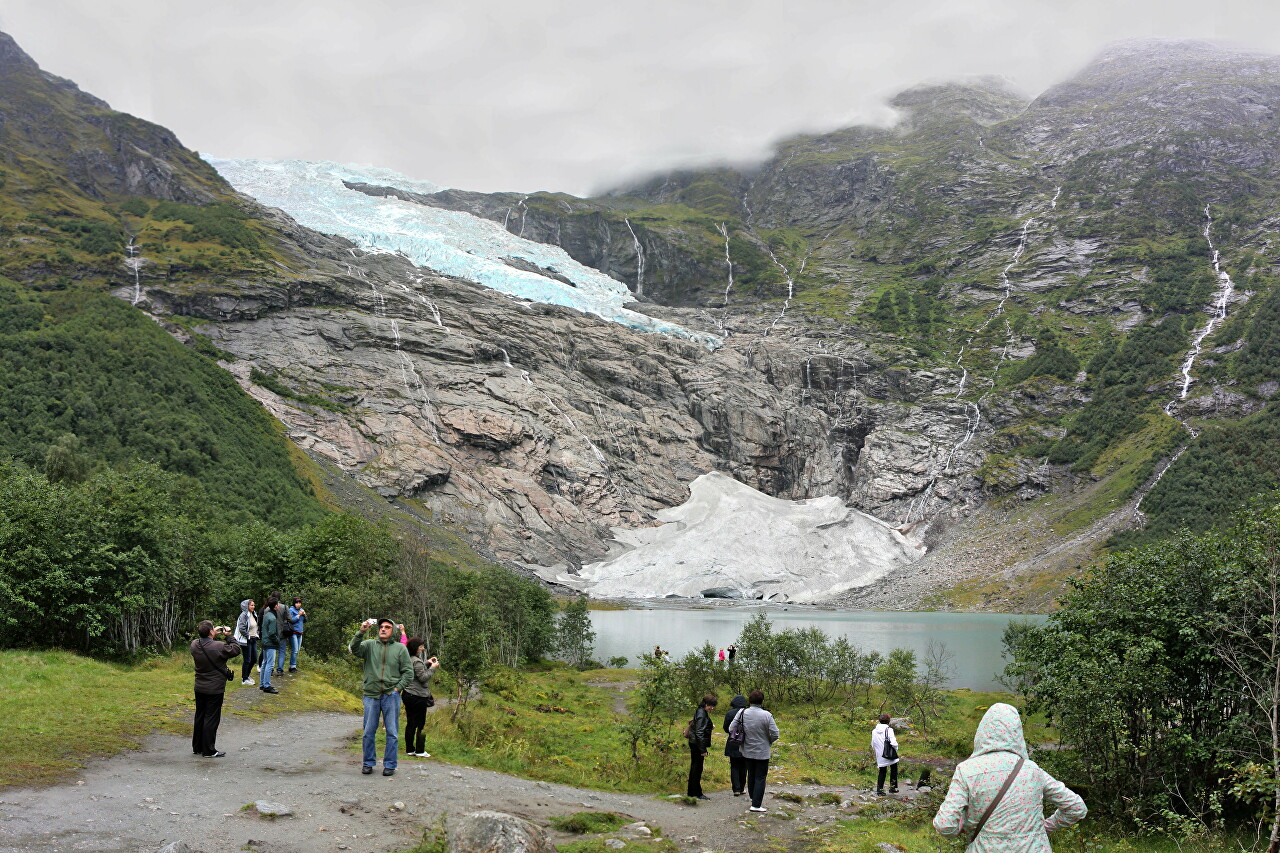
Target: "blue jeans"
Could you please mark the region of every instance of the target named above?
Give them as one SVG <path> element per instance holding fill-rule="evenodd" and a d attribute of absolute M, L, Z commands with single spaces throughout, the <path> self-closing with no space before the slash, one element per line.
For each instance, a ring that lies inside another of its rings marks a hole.
<path fill-rule="evenodd" d="M 297 668 L 297 656 L 301 648 L 303 635 L 296 633 L 290 637 L 289 642 L 291 657 L 289 665 L 291 669 Z"/>
<path fill-rule="evenodd" d="M 263 652 L 263 660 L 261 666 L 261 681 L 260 686 L 264 688 L 271 686 L 271 674 L 276 662 L 277 649 L 273 647 L 264 647 Z"/>
<path fill-rule="evenodd" d="M 363 696 L 363 765 L 372 768 L 376 763 L 376 735 L 380 720 L 385 727 L 386 739 L 383 760 L 383 769 L 393 769 L 397 768 L 399 716 L 401 698 L 399 692 L 373 697 Z"/>

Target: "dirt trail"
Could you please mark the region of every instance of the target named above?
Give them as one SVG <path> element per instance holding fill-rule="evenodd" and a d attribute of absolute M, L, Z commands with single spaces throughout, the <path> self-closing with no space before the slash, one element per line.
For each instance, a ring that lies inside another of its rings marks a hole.
<path fill-rule="evenodd" d="M 351 850 L 374 853 L 411 847 L 421 836 L 421 827 L 441 815 L 491 808 L 525 817 L 545 826 L 547 817 L 587 810 L 616 811 L 660 827 L 685 850 L 745 851 L 765 846 L 766 836 L 792 836 L 841 816 L 834 806 L 808 808 L 801 819 L 787 821 L 772 813 L 792 804 L 767 799 L 771 812 L 744 826 L 746 799 L 709 790 L 712 800 L 694 808 L 643 795 L 596 792 L 402 756 L 396 776 L 360 775 L 360 753 L 350 747 L 358 740 L 359 719 L 351 714 L 307 713 L 284 715 L 259 723 L 224 717 L 218 740 L 227 757 L 213 760 L 191 755 L 189 736 L 151 735 L 140 749 L 96 761 L 68 782 L 44 789 L 0 790 L 0 853 L 75 851 L 152 852 L 175 840 L 206 853 L 251 849 L 268 853 Z M 260 799 L 292 807 L 295 816 L 267 820 L 241 808 Z M 849 799 L 852 789 L 826 788 Z M 553 842 L 568 839 L 551 831 Z M 787 785 L 801 794 L 814 792 Z"/>

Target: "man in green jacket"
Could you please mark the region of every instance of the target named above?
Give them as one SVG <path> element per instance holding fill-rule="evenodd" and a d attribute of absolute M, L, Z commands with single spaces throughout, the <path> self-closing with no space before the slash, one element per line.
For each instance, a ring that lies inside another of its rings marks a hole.
<path fill-rule="evenodd" d="M 366 620 L 349 645 L 351 653 L 363 661 L 363 774 L 371 774 L 376 763 L 376 735 L 380 719 L 385 729 L 386 734 L 382 776 L 393 776 L 397 765 L 399 714 L 402 689 L 413 680 L 413 666 L 406 647 L 395 636 L 395 624 L 391 619 Z M 365 633 L 376 624 L 377 638 L 364 639 Z"/>

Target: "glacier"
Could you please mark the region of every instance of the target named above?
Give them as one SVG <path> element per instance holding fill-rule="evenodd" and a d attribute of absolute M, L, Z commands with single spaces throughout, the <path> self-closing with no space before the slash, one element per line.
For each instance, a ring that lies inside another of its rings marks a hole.
<path fill-rule="evenodd" d="M 345 237 L 368 253 L 399 253 L 417 266 L 473 282 L 517 298 L 574 309 L 637 330 L 687 339 L 714 350 L 722 341 L 714 335 L 689 330 L 626 308 L 635 298 L 624 283 L 580 263 L 558 247 L 527 240 L 510 233 L 497 223 L 463 212 L 445 210 L 392 197 L 376 197 L 348 188 L 344 182 L 368 184 L 430 195 L 444 188 L 378 167 L 345 165 L 325 161 L 230 159 L 200 155 L 237 190 L 268 206 L 282 209 L 302 225 L 324 233 Z M 546 271 L 548 275 L 511 266 L 510 259 Z"/>
<path fill-rule="evenodd" d="M 698 477 L 690 484 L 690 497 L 684 504 L 657 512 L 661 526 L 633 529 L 613 528 L 612 554 L 601 561 L 586 565 L 575 576 L 555 567 L 533 567 L 544 579 L 575 588 L 599 598 L 709 597 L 806 603 L 819 601 L 881 579 L 897 568 L 923 557 L 926 549 L 879 519 L 849 507 L 833 496 L 794 501 L 771 497 L 716 471 Z"/>

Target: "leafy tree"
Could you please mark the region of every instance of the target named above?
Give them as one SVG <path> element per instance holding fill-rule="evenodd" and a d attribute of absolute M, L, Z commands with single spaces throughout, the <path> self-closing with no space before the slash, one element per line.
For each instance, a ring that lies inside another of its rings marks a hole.
<path fill-rule="evenodd" d="M 556 652 L 565 660 L 575 666 L 582 666 L 590 659 L 594 651 L 595 632 L 592 626 L 586 596 L 579 595 L 570 600 L 564 607 L 556 623 Z"/>
<path fill-rule="evenodd" d="M 456 603 L 454 614 L 449 622 L 442 651 L 442 659 L 456 685 L 455 698 L 451 718 L 456 721 L 465 710 L 472 692 L 481 682 L 492 663 L 485 640 L 493 629 L 491 617 L 484 610 L 477 596 L 469 595 Z"/>
<path fill-rule="evenodd" d="M 671 725 L 688 707 L 678 668 L 646 655 L 640 659 L 643 671 L 638 685 L 632 697 L 628 714 L 619 726 L 624 740 L 630 748 L 632 760 L 638 760 L 642 749 L 651 749 L 665 757 L 671 750 L 668 734 Z"/>

